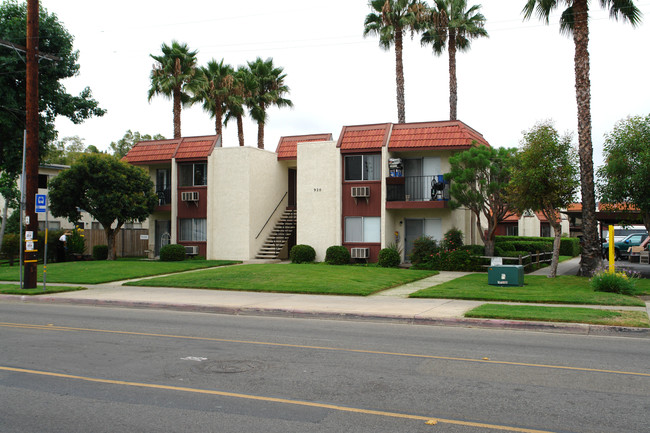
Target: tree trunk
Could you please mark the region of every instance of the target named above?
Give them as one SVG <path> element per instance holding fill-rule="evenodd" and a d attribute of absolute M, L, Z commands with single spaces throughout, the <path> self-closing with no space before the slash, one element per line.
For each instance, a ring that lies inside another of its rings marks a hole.
<path fill-rule="evenodd" d="M 181 90 L 180 86 L 176 86 L 173 91 L 173 119 L 174 139 L 181 138 Z"/>
<path fill-rule="evenodd" d="M 104 226 L 105 233 L 107 238 L 107 243 L 108 253 L 107 260 L 116 260 L 116 243 L 115 239 L 120 229 L 120 227 L 113 229 L 108 226 Z"/>
<path fill-rule="evenodd" d="M 588 7 L 587 0 L 573 1 L 573 6 L 575 17 L 575 26 L 573 34 L 575 47 L 574 67 L 575 71 L 575 82 L 578 118 L 578 136 L 582 205 L 583 234 L 581 260 L 580 264 L 579 275 L 590 276 L 597 267 L 600 260 L 600 250 L 598 242 L 593 167 L 593 153 L 591 137 L 590 88 L 590 67 L 588 47 L 589 32 L 588 27 Z"/>
<path fill-rule="evenodd" d="M 559 261 L 559 256 L 561 240 L 561 224 L 559 223 L 551 224 L 552 228 L 553 226 L 554 232 L 553 253 L 550 267 L 549 278 L 555 278 L 557 273 L 557 269 Z"/>
<path fill-rule="evenodd" d="M 258 126 L 258 148 L 263 149 L 264 149 L 264 123 L 259 121 Z"/>
<path fill-rule="evenodd" d="M 244 146 L 244 139 L 243 124 L 243 120 L 241 115 L 237 115 L 239 116 L 236 116 L 237 120 L 238 136 L 239 144 L 240 146 Z"/>
<path fill-rule="evenodd" d="M 218 105 L 215 112 L 215 131 L 217 135 L 221 136 L 222 134 L 222 127 L 223 111 L 220 105 L 218 103 Z"/>
<path fill-rule="evenodd" d="M 457 88 L 456 65 L 456 31 L 453 29 L 449 29 L 449 43 L 448 47 L 449 61 L 449 73 L 450 81 L 449 88 L 450 94 L 449 98 L 450 106 L 450 120 L 457 120 Z"/>
<path fill-rule="evenodd" d="M 3 211 L 2 220 L 0 224 L 0 252 L 2 249 L 2 245 L 3 243 L 6 226 L 7 217 L 8 211 L 8 203 L 6 199 L 5 200 Z"/>
<path fill-rule="evenodd" d="M 404 79 L 403 62 L 402 58 L 403 52 L 403 31 L 400 27 L 395 30 L 395 45 L 396 67 L 396 85 L 397 101 L 398 123 L 405 123 L 405 102 Z"/>

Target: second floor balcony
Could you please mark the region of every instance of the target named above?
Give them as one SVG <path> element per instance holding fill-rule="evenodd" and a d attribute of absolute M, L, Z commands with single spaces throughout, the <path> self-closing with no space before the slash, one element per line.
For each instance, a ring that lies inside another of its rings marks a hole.
<path fill-rule="evenodd" d="M 386 178 L 386 208 L 445 208 L 450 197 L 449 190 L 450 186 L 449 182 L 444 181 L 443 175 L 430 175 L 426 176 L 416 176 L 390 177 Z"/>
<path fill-rule="evenodd" d="M 171 204 L 171 188 L 160 188 L 156 187 L 156 193 L 158 197 L 158 206 L 163 206 Z"/>

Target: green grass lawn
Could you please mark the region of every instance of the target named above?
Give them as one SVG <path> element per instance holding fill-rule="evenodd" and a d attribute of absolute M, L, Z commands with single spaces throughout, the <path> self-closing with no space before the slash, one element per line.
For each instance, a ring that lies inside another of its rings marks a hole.
<path fill-rule="evenodd" d="M 46 289 L 44 292 L 41 284 L 38 288 L 25 289 L 21 289 L 19 284 L 0 284 L 0 294 L 21 295 L 38 295 L 58 293 L 66 292 L 84 290 L 88 290 L 84 287 L 55 286 L 46 285 Z"/>
<path fill-rule="evenodd" d="M 354 266 L 337 266 L 322 264 L 254 264 L 214 269 L 179 275 L 173 275 L 128 283 L 127 285 L 153 286 L 255 291 L 321 294 L 354 295 L 364 296 L 436 274 L 436 271 L 418 271 L 403 269 Z"/>
<path fill-rule="evenodd" d="M 527 320 L 556 322 L 583 323 L 617 326 L 642 327 L 646 328 L 650 327 L 650 322 L 646 313 L 642 311 L 603 310 L 575 307 L 554 307 L 492 304 L 484 304 L 466 313 L 464 317 L 516 320 Z"/>
<path fill-rule="evenodd" d="M 176 262 L 168 262 L 126 259 L 128 260 L 104 261 L 86 261 L 53 263 L 47 265 L 47 283 L 94 284 L 165 274 L 217 266 L 221 266 L 238 263 L 234 261 L 200 260 L 188 260 Z M 20 281 L 19 266 L 1 266 L 0 271 L 0 281 Z M 39 281 L 42 281 L 43 273 L 43 266 L 39 265 L 37 274 Z"/>
<path fill-rule="evenodd" d="M 523 287 L 495 286 L 487 284 L 488 276 L 484 273 L 467 275 L 448 282 L 415 292 L 409 296 L 415 298 L 443 298 L 477 300 L 546 303 L 556 303 L 598 305 L 644 306 L 644 302 L 635 297 L 603 292 L 596 292 L 590 287 L 588 278 L 573 276 L 559 276 L 553 279 L 544 276 L 532 275 L 525 275 Z"/>

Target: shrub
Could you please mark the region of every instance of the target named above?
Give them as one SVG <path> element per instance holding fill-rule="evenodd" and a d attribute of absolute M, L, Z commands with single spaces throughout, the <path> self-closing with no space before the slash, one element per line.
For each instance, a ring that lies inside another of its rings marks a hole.
<path fill-rule="evenodd" d="M 342 246 L 330 246 L 326 251 L 325 262 L 332 265 L 345 265 L 350 263 L 350 253 L 346 247 Z"/>
<path fill-rule="evenodd" d="M 418 269 L 443 270 L 450 271 L 468 271 L 470 272 L 482 270 L 480 257 L 472 254 L 468 251 L 460 249 L 459 250 L 447 251 L 439 251 L 430 256 L 426 262 L 413 267 L 413 268 Z"/>
<path fill-rule="evenodd" d="M 455 228 L 451 228 L 445 235 L 442 244 L 443 249 L 448 250 L 455 250 L 459 248 L 463 245 L 463 234 L 461 230 Z"/>
<path fill-rule="evenodd" d="M 106 245 L 94 245 L 92 255 L 94 260 L 106 260 L 108 256 L 108 246 Z"/>
<path fill-rule="evenodd" d="M 609 270 L 598 270 L 592 277 L 590 281 L 591 286 L 594 290 L 604 292 L 609 292 L 627 295 L 632 295 L 635 291 L 635 281 L 637 277 L 635 274 L 631 274 L 621 271 L 610 272 Z"/>
<path fill-rule="evenodd" d="M 483 245 L 464 245 L 459 248 L 459 249 L 470 252 L 470 254 L 479 256 L 483 256 L 485 252 L 485 246 Z"/>
<path fill-rule="evenodd" d="M 423 236 L 418 238 L 414 241 L 412 253 L 410 255 L 410 260 L 413 265 L 416 265 L 427 261 L 428 258 L 433 254 L 439 251 L 440 249 L 437 243 L 433 238 L 427 236 Z"/>
<path fill-rule="evenodd" d="M 560 242 L 560 255 L 570 256 L 574 257 L 580 254 L 581 249 L 580 245 L 580 241 L 578 238 L 566 237 L 562 237 Z M 554 237 L 535 237 L 513 236 L 496 236 L 496 246 L 504 242 L 521 241 L 530 242 L 541 241 L 553 244 Z"/>
<path fill-rule="evenodd" d="M 183 245 L 175 244 L 170 244 L 163 246 L 160 250 L 160 261 L 183 261 L 186 257 L 185 248 Z"/>
<path fill-rule="evenodd" d="M 2 250 L 1 252 L 7 257 L 10 266 L 13 266 L 13 263 L 16 257 L 18 257 L 20 253 L 19 249 L 20 247 L 20 236 L 17 234 L 6 234 L 3 239 Z"/>
<path fill-rule="evenodd" d="M 378 261 L 378 265 L 382 267 L 397 267 L 401 262 L 401 256 L 399 252 L 396 248 L 392 248 L 388 247 L 383 249 L 379 252 Z"/>
<path fill-rule="evenodd" d="M 68 255 L 83 255 L 85 251 L 85 238 L 83 233 L 83 229 L 76 228 L 71 230 L 69 235 L 66 236 L 66 240 L 67 250 Z"/>
<path fill-rule="evenodd" d="M 314 261 L 316 254 L 314 248 L 308 245 L 300 244 L 291 248 L 290 254 L 290 258 L 293 263 L 310 263 Z"/>

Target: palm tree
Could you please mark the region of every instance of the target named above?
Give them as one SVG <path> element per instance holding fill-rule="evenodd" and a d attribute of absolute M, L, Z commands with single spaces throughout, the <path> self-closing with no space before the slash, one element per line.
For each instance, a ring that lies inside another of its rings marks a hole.
<path fill-rule="evenodd" d="M 244 146 L 243 117 L 245 113 L 245 108 L 246 102 L 251 96 L 256 85 L 254 78 L 250 72 L 246 67 L 239 67 L 236 72 L 232 75 L 233 79 L 233 83 L 226 96 L 225 101 L 225 114 L 224 125 L 227 125 L 230 120 L 235 119 L 237 123 L 238 133 L 238 141 L 240 146 Z"/>
<path fill-rule="evenodd" d="M 466 51 L 470 49 L 471 40 L 480 37 L 489 37 L 484 27 L 486 18 L 479 12 L 481 5 L 475 5 L 468 8 L 466 0 L 434 0 L 435 5 L 426 16 L 424 24 L 424 31 L 421 38 L 421 45 L 431 44 L 435 54 L 440 56 L 447 47 L 449 59 L 449 72 L 450 82 L 449 86 L 450 120 L 457 120 L 457 92 L 456 51 Z"/>
<path fill-rule="evenodd" d="M 271 57 L 265 61 L 258 57 L 254 62 L 248 62 L 248 67 L 256 83 L 255 89 L 251 96 L 247 101 L 251 117 L 258 123 L 258 148 L 264 149 L 264 128 L 267 118 L 267 110 L 270 106 L 285 107 L 292 107 L 293 105 L 289 99 L 282 97 L 289 92 L 289 87 L 283 84 L 287 74 L 283 74 L 283 68 L 274 66 Z"/>
<path fill-rule="evenodd" d="M 194 98 L 196 102 L 202 102 L 203 108 L 206 111 L 215 119 L 215 131 L 217 135 L 222 135 L 223 116 L 226 109 L 226 100 L 234 85 L 234 69 L 229 65 L 225 64 L 223 59 L 219 62 L 213 59 L 207 63 L 207 66 L 199 68 L 199 72 L 203 78 L 201 81 L 201 86 L 197 88 Z"/>
<path fill-rule="evenodd" d="M 589 13 L 589 0 L 527 0 L 523 12 L 525 19 L 529 19 L 534 11 L 541 20 L 548 24 L 550 13 L 561 5 L 568 7 L 563 12 L 560 19 L 560 32 L 568 35 L 572 35 L 575 48 L 574 61 L 575 81 L 578 121 L 578 149 L 580 165 L 580 171 L 582 206 L 583 235 L 581 260 L 579 274 L 585 276 L 591 275 L 598 265 L 600 260 L 600 248 L 597 231 L 595 194 L 594 189 L 593 154 L 591 137 L 590 86 L 590 65 L 588 47 L 589 30 L 588 25 Z M 599 0 L 601 7 L 609 9 L 610 17 L 630 22 L 634 26 L 640 23 L 641 13 L 632 0 Z"/>
<path fill-rule="evenodd" d="M 414 31 L 416 27 L 418 11 L 422 4 L 417 0 L 371 0 L 369 4 L 374 11 L 366 16 L 364 24 L 364 37 L 370 34 L 375 34 L 379 36 L 379 44 L 381 48 L 388 50 L 394 43 L 396 60 L 396 84 L 398 123 L 405 123 L 405 101 L 404 82 L 403 61 L 402 57 L 403 51 L 403 39 L 405 31 L 409 30 Z"/>
<path fill-rule="evenodd" d="M 163 43 L 161 47 L 162 56 L 149 55 L 156 61 L 150 74 L 151 86 L 148 92 L 148 98 L 149 102 L 154 95 L 162 95 L 173 100 L 173 116 L 174 138 L 181 138 L 181 107 L 192 105 L 192 99 L 190 95 L 192 87 L 197 84 L 196 76 L 196 57 L 197 51 L 190 51 L 187 45 L 172 40 L 171 47 Z"/>

